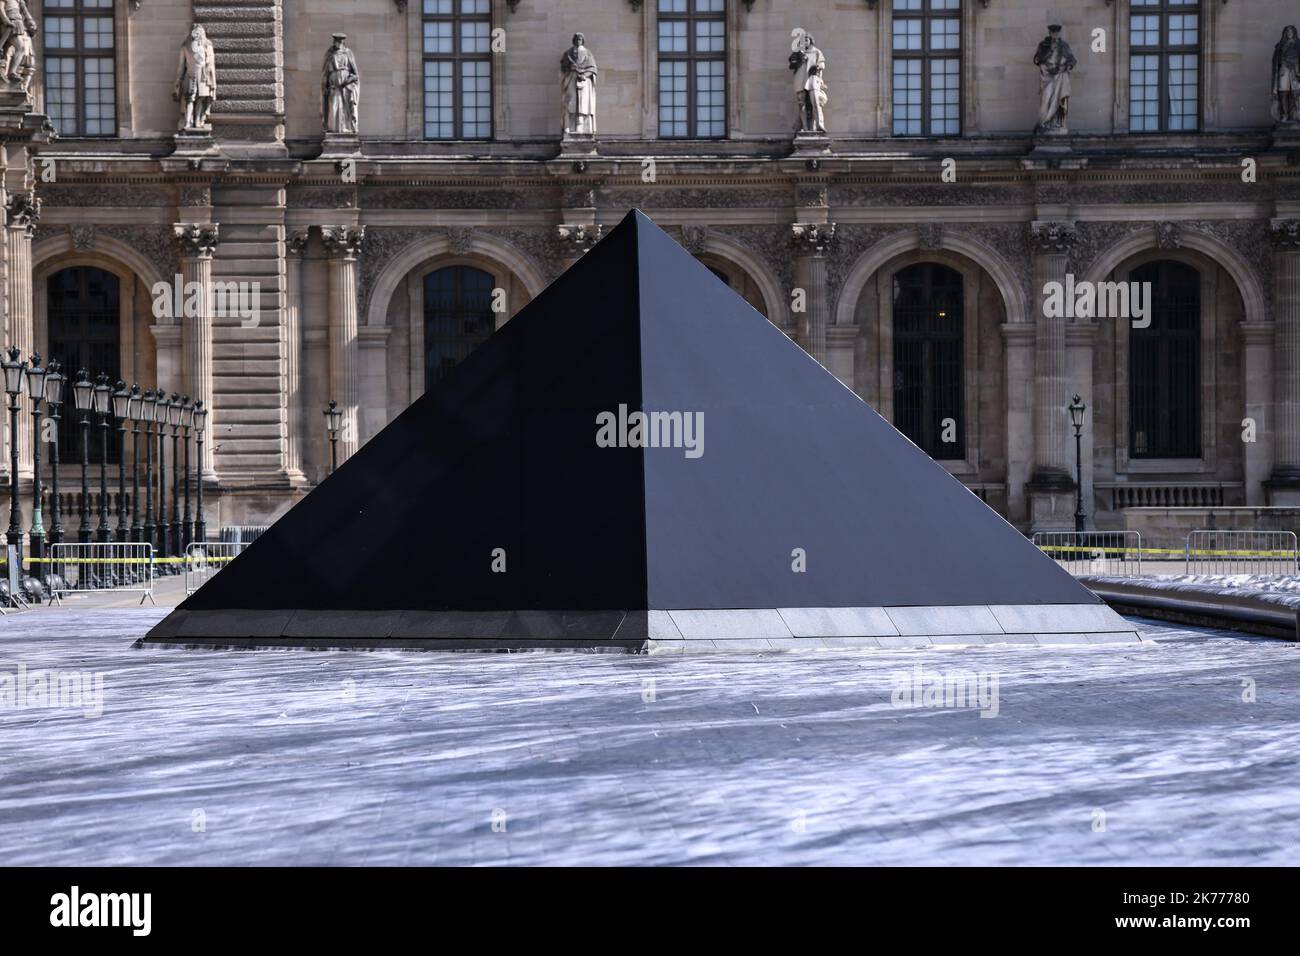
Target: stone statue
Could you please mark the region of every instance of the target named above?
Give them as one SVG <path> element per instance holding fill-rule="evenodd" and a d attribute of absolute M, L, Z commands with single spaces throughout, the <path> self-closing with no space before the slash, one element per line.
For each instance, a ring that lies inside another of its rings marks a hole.
<path fill-rule="evenodd" d="M 33 44 L 33 39 L 39 31 L 35 20 L 29 10 L 25 0 L 3 0 L 0 7 L 0 76 L 11 83 L 17 83 L 24 92 L 30 92 L 30 85 L 36 70 L 36 61 Z"/>
<path fill-rule="evenodd" d="M 824 108 L 828 100 L 824 79 L 825 57 L 821 50 L 815 46 L 813 37 L 804 31 L 796 29 L 794 49 L 788 60 L 789 68 L 793 71 L 795 95 L 799 106 L 799 132 L 825 134 Z"/>
<path fill-rule="evenodd" d="M 577 32 L 572 38 L 572 46 L 564 54 L 561 61 L 562 87 L 564 102 L 564 135 L 594 136 L 597 130 L 596 119 L 596 86 L 597 66 L 591 51 L 585 47 L 585 35 Z"/>
<path fill-rule="evenodd" d="M 1300 37 L 1294 24 L 1284 27 L 1281 38 L 1275 47 L 1273 55 L 1271 88 L 1273 117 L 1278 123 L 1290 125 L 1300 122 L 1300 110 L 1298 110 L 1297 97 L 1300 92 Z"/>
<path fill-rule="evenodd" d="M 360 76 L 354 53 L 343 43 L 347 34 L 334 32 L 332 45 L 325 56 L 322 72 L 322 115 L 325 133 L 357 136 L 359 129 L 359 110 Z"/>
<path fill-rule="evenodd" d="M 182 130 L 206 130 L 210 128 L 209 114 L 216 97 L 215 53 L 212 43 L 207 39 L 204 28 L 195 22 L 192 26 L 188 39 L 182 43 L 178 60 L 177 77 L 174 89 L 174 99 L 183 104 Z"/>
<path fill-rule="evenodd" d="M 1038 45 L 1033 61 L 1040 71 L 1040 108 L 1035 132 L 1041 134 L 1068 134 L 1067 119 L 1071 89 L 1070 74 L 1077 62 L 1068 43 L 1061 38 L 1061 25 L 1053 24 L 1048 27 L 1049 34 Z"/>

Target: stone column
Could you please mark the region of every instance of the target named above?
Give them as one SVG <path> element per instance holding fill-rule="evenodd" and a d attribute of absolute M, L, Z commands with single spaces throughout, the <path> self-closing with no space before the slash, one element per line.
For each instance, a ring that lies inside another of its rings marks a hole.
<path fill-rule="evenodd" d="M 21 350 L 21 360 L 29 362 L 35 345 L 33 307 L 31 246 L 35 227 L 40 215 L 40 200 L 30 192 L 10 192 L 5 207 L 7 220 L 6 237 L 6 257 L 8 265 L 8 329 L 10 337 L 3 347 L 16 346 Z M 18 433 L 19 465 L 20 475 L 30 477 L 32 473 L 32 438 L 29 415 L 21 415 Z M 27 408 L 25 384 L 21 403 Z M 43 362 L 48 362 L 50 356 L 43 356 Z"/>
<path fill-rule="evenodd" d="M 1019 323 L 1006 323 L 1001 326 L 1004 347 L 1007 460 L 1007 519 L 1023 530 L 1029 525 L 1029 508 L 1026 496 L 1033 464 L 1033 427 L 1032 423 L 1035 326 L 1028 321 Z"/>
<path fill-rule="evenodd" d="M 357 389 L 358 337 L 357 259 L 364 236 L 364 227 L 344 226 L 323 226 L 320 231 L 328 254 L 329 294 L 328 340 L 330 398 L 336 401 L 343 412 L 343 422 L 338 445 L 339 464 L 343 463 L 357 450 L 359 433 Z"/>
<path fill-rule="evenodd" d="M 185 383 L 181 388 L 177 379 L 171 379 L 178 391 L 188 391 L 192 401 L 202 400 L 205 408 L 209 409 L 208 434 L 215 434 L 219 413 L 213 402 L 213 313 L 212 258 L 219 239 L 219 226 L 214 223 L 174 223 L 173 234 L 178 246 L 183 287 L 181 300 L 190 302 L 187 290 L 197 287 L 198 315 L 177 317 L 181 327 L 182 370 L 179 379 Z M 205 455 L 203 480 L 215 481 L 214 455 Z"/>
<path fill-rule="evenodd" d="M 1273 450 L 1273 471 L 1268 483 L 1270 505 L 1300 505 L 1300 219 L 1273 219 L 1270 225 L 1274 249 L 1274 412 L 1271 430 Z"/>
<path fill-rule="evenodd" d="M 827 343 L 827 331 L 829 324 L 829 305 L 827 291 L 827 254 L 835 240 L 836 224 L 832 222 L 797 222 L 792 224 L 791 234 L 796 254 L 794 275 L 796 287 L 803 290 L 806 309 L 800 331 L 806 350 L 824 367 L 828 366 Z"/>
<path fill-rule="evenodd" d="M 1030 497 L 1032 530 L 1073 528 L 1074 500 L 1073 466 L 1070 449 L 1073 434 L 1067 410 L 1072 394 L 1068 370 L 1065 315 L 1048 315 L 1045 308 L 1045 286 L 1053 281 L 1065 284 L 1069 266 L 1069 252 L 1075 238 L 1075 223 L 1062 221 L 1034 221 L 1029 229 L 1033 257 L 1033 283 L 1029 300 L 1033 309 L 1036 329 L 1034 344 L 1035 373 L 1034 377 L 1033 440 L 1034 453 L 1031 480 L 1026 489 Z"/>
<path fill-rule="evenodd" d="M 286 238 L 286 289 L 284 319 L 280 326 L 284 363 L 285 435 L 282 447 L 282 468 L 286 477 L 292 484 L 305 483 L 306 479 L 302 469 L 301 437 L 304 433 L 303 397 L 301 393 L 302 345 L 301 319 L 303 259 L 307 248 L 309 233 L 307 228 L 299 228 L 291 231 Z"/>
<path fill-rule="evenodd" d="M 1244 464 L 1245 504 L 1250 507 L 1267 506 L 1272 467 L 1275 430 L 1273 423 L 1275 327 L 1273 321 L 1243 322 L 1241 327 L 1244 353 L 1244 417 L 1255 422 L 1255 442 L 1243 442 Z"/>

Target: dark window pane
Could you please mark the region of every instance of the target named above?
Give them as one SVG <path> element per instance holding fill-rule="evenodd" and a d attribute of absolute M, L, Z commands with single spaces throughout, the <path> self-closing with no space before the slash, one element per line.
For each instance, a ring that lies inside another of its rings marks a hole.
<path fill-rule="evenodd" d="M 68 379 L 64 394 L 59 441 L 60 459 L 67 464 L 82 461 L 80 415 L 76 410 L 72 386 L 79 369 L 85 368 L 92 380 L 101 372 L 107 373 L 112 385 L 120 376 L 120 317 L 119 278 L 112 273 L 92 267 L 73 267 L 53 274 L 48 280 L 48 360 L 60 362 Z M 101 434 L 97 416 L 90 413 L 88 435 L 91 464 L 99 462 Z M 121 452 L 115 427 L 110 431 L 109 462 L 116 463 Z"/>
<path fill-rule="evenodd" d="M 1146 264 L 1131 273 L 1131 282 L 1151 283 L 1151 324 L 1146 328 L 1131 328 L 1129 343 L 1130 457 L 1135 458 L 1199 458 L 1201 454 L 1201 399 L 1200 276 L 1195 268 L 1179 262 L 1163 261 Z"/>
<path fill-rule="evenodd" d="M 964 459 L 963 281 L 959 272 L 936 263 L 923 263 L 898 270 L 893 282 L 894 408 L 895 426 L 936 460 Z"/>
<path fill-rule="evenodd" d="M 494 279 L 489 273 L 469 266 L 450 266 L 429 274 L 424 278 L 425 388 L 430 389 L 475 348 L 490 336 L 495 326 L 495 315 L 492 310 Z"/>

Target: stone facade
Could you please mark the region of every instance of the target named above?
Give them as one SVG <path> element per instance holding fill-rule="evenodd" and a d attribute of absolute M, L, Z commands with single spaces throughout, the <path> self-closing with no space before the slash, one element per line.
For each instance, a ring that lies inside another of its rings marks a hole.
<path fill-rule="evenodd" d="M 1265 75 L 1278 34 L 1296 14 L 1285 0 L 1201 2 L 1199 131 L 1158 133 L 1129 131 L 1129 0 L 963 0 L 960 136 L 892 136 L 891 0 L 808 5 L 786 0 L 726 0 L 726 137 L 703 140 L 659 138 L 655 0 L 487 0 L 493 31 L 490 139 L 424 139 L 423 2 L 385 0 L 115 0 L 116 136 L 50 135 L 42 31 L 33 106 L 9 103 L 0 119 L 7 236 L 0 259 L 6 342 L 47 353 L 47 283 L 60 269 L 100 267 L 120 279 L 122 377 L 209 401 L 212 435 L 205 502 L 209 527 L 272 521 L 327 473 L 330 453 L 320 412 L 333 397 L 346 412 L 340 454 L 351 453 L 425 390 L 425 275 L 447 265 L 470 265 L 491 275 L 507 320 L 634 206 L 642 209 L 883 415 L 895 416 L 894 287 L 899 270 L 922 262 L 942 264 L 962 276 L 961 457 L 943 464 L 1022 529 L 1072 526 L 1075 447 L 1065 405 L 1076 392 L 1088 403 L 1083 458 L 1085 508 L 1096 527 L 1124 527 L 1126 508 L 1292 505 L 1300 498 L 1300 141 L 1273 127 Z M 1042 304 L 1046 281 L 1120 281 L 1153 260 L 1186 263 L 1201 277 L 1201 455 L 1188 459 L 1129 458 L 1129 327 L 1112 319 L 1048 318 Z M 176 139 L 175 53 L 193 22 L 203 25 L 216 51 L 219 89 L 210 143 Z M 558 56 L 578 30 L 600 57 L 599 130 L 593 154 L 564 154 Z M 365 81 L 356 146 L 341 154 L 322 141 L 320 68 L 332 34 L 345 32 Z M 814 34 L 833 71 L 826 146 L 795 143 L 797 108 L 786 63 L 795 26 Z M 1068 134 L 1035 141 L 1040 79 L 1031 54 L 1049 23 L 1060 23 L 1075 52 Z M 258 283 L 257 315 L 155 316 L 152 289 L 178 275 L 208 292 L 217 283 Z M 21 494 L 30 508 L 31 447 L 27 428 L 19 432 Z"/>

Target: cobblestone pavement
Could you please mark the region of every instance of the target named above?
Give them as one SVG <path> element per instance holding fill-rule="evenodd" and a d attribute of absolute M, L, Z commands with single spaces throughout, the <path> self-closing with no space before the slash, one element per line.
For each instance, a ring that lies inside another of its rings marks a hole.
<path fill-rule="evenodd" d="M 0 853 L 9 864 L 429 864 L 523 863 L 1290 864 L 1300 848 L 1300 644 L 1143 624 L 1155 643 L 1138 646 L 967 649 L 664 659 L 610 655 L 511 655 L 133 650 L 129 644 L 167 611 L 148 607 L 10 614 L 0 625 L 0 775 Z M 49 670 L 103 673 L 102 716 L 86 717 L 96 707 L 42 707 L 32 697 Z M 997 688 L 996 717 L 981 717 L 976 706 L 895 706 L 962 672 Z M 26 681 L 27 706 L 16 707 L 18 677 Z"/>

